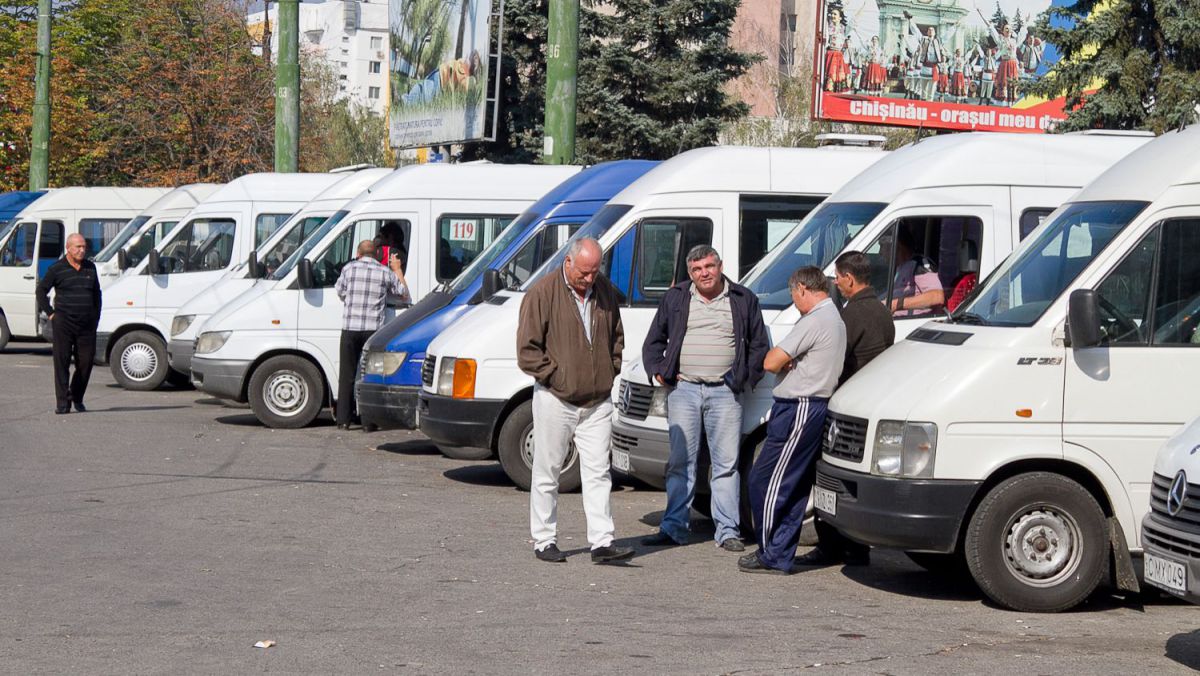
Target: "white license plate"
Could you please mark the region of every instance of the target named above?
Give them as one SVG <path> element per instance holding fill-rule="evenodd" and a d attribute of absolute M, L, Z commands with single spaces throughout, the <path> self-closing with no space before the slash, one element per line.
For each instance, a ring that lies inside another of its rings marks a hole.
<path fill-rule="evenodd" d="M 612 449 L 612 465 L 614 469 L 624 472 L 630 472 L 630 458 L 628 453 L 622 450 Z"/>
<path fill-rule="evenodd" d="M 814 487 L 813 492 L 813 504 L 815 509 L 828 514 L 832 516 L 836 516 L 837 496 L 835 492 L 819 487 Z"/>
<path fill-rule="evenodd" d="M 1187 593 L 1187 574 L 1186 567 L 1181 563 L 1160 557 L 1147 552 L 1144 556 L 1144 574 L 1146 581 L 1169 591 Z"/>

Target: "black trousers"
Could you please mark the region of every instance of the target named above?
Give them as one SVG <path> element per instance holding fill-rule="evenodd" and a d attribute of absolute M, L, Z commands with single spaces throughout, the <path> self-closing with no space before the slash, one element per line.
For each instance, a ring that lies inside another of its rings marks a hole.
<path fill-rule="evenodd" d="M 59 409 L 68 408 L 72 402 L 78 404 L 83 402 L 94 361 L 96 341 L 96 322 L 88 320 L 75 321 L 57 312 L 52 320 L 52 351 L 54 370 L 56 404 Z M 73 377 L 69 371 L 73 357 L 75 362 L 75 368 Z"/>
<path fill-rule="evenodd" d="M 354 388 L 357 372 L 362 351 L 368 339 L 375 331 L 354 331 L 342 330 L 340 341 L 340 356 L 339 377 L 336 407 L 336 423 L 341 424 L 349 424 L 354 416 L 356 408 L 355 403 Z"/>

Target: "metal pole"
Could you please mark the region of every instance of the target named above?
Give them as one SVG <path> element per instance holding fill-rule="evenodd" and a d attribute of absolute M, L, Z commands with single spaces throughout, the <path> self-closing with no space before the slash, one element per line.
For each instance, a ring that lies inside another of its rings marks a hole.
<path fill-rule="evenodd" d="M 50 84 L 51 72 L 51 23 L 52 15 L 51 0 L 38 0 L 38 14 L 35 96 L 33 108 L 32 140 L 29 173 L 29 189 L 33 191 L 47 189 L 49 182 L 49 153 L 51 110 Z"/>
<path fill-rule="evenodd" d="M 545 107 L 543 160 L 550 164 L 571 164 L 575 158 L 576 100 L 580 0 L 550 0 L 548 28 L 547 55 L 547 77 Z"/>
<path fill-rule="evenodd" d="M 278 0 L 277 32 L 279 37 L 279 44 L 277 52 L 275 153 L 275 172 L 296 172 L 298 168 L 298 153 L 300 126 L 299 96 L 300 90 L 299 39 L 299 0 Z"/>

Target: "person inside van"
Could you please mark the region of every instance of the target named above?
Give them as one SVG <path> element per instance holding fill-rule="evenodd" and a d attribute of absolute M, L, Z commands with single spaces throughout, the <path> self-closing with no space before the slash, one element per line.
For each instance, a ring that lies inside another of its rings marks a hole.
<path fill-rule="evenodd" d="M 935 263 L 926 256 L 913 253 L 915 249 L 912 233 L 906 228 L 902 227 L 897 230 L 896 257 L 897 264 L 893 284 L 891 308 L 894 317 L 912 317 L 932 314 L 934 308 L 941 307 L 945 301 L 945 294 Z"/>

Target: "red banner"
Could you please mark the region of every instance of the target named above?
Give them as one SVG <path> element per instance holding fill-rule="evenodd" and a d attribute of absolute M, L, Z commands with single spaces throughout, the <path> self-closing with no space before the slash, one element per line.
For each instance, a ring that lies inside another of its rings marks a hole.
<path fill-rule="evenodd" d="M 856 123 L 932 128 L 962 131 L 986 131 L 1043 133 L 1065 117 L 1063 99 L 1040 103 L 1026 108 L 1013 108 L 890 98 L 823 92 L 820 95 L 820 118 Z"/>

